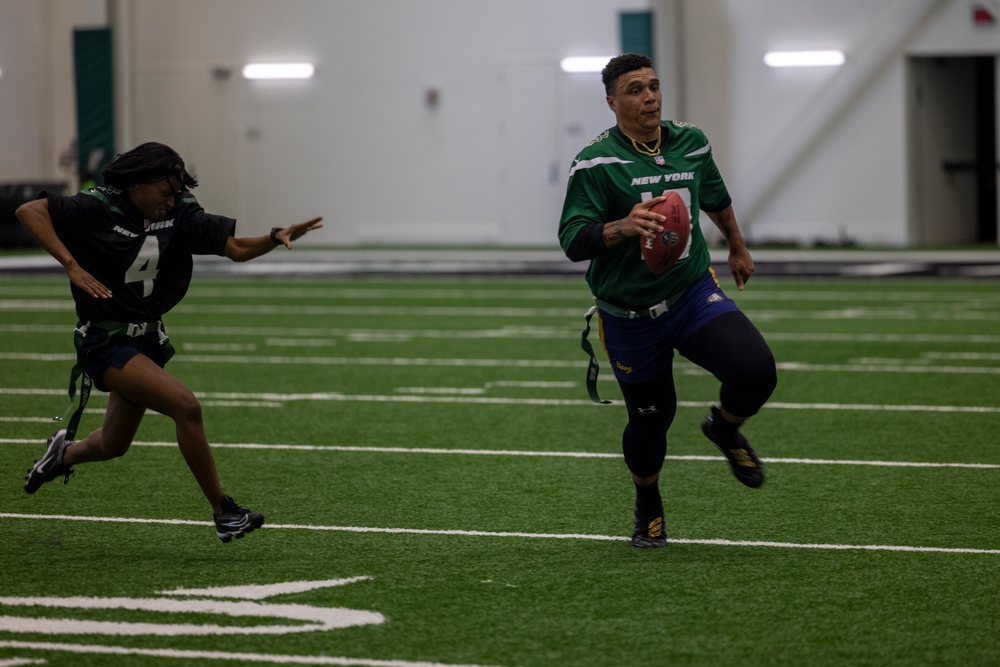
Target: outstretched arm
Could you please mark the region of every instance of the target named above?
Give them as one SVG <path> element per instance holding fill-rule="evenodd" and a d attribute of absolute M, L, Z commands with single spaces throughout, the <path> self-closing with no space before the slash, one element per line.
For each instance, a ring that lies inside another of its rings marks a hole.
<path fill-rule="evenodd" d="M 88 272 L 81 268 L 72 255 L 56 234 L 48 209 L 47 200 L 38 199 L 21 205 L 15 212 L 17 219 L 43 249 L 51 255 L 61 264 L 72 283 L 94 298 L 111 298 L 111 291 Z"/>
<path fill-rule="evenodd" d="M 257 237 L 228 237 L 224 252 L 225 257 L 238 262 L 244 262 L 262 256 L 277 247 L 272 241 L 270 234 Z M 322 217 L 319 216 L 277 231 L 275 237 L 288 249 L 292 249 L 292 241 L 296 240 L 309 232 L 322 227 Z"/>
<path fill-rule="evenodd" d="M 754 271 L 754 263 L 748 250 L 741 232 L 738 226 L 732 204 L 721 211 L 715 212 L 706 212 L 713 222 L 723 235 L 729 250 L 728 263 L 738 289 L 742 291 L 746 283 Z"/>

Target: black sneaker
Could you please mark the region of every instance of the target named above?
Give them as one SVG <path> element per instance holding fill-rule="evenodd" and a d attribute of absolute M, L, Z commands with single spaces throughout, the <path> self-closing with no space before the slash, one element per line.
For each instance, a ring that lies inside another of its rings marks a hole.
<path fill-rule="evenodd" d="M 667 537 L 664 527 L 664 520 L 662 516 L 652 517 L 654 518 L 641 517 L 637 512 L 634 516 L 634 527 L 631 541 L 633 546 L 639 548 L 663 548 L 667 546 Z"/>
<path fill-rule="evenodd" d="M 735 431 L 733 436 L 727 439 L 718 435 L 714 428 L 715 421 L 724 419 L 719 409 L 712 405 L 710 414 L 704 418 L 701 425 L 703 433 L 713 442 L 726 458 L 735 477 L 742 483 L 751 488 L 758 488 L 765 482 L 764 466 L 747 440 L 739 431 Z"/>
<path fill-rule="evenodd" d="M 264 515 L 239 506 L 230 496 L 224 496 L 221 505 L 221 512 L 214 514 L 214 520 L 218 536 L 224 543 L 228 543 L 232 538 L 242 539 L 244 535 L 250 533 L 264 525 Z"/>
<path fill-rule="evenodd" d="M 53 433 L 47 443 L 47 450 L 41 458 L 36 460 L 25 479 L 24 489 L 29 494 L 33 494 L 43 484 L 53 480 L 60 476 L 64 476 L 64 484 L 68 482 L 69 476 L 74 473 L 74 468 L 70 466 L 64 466 L 62 462 L 66 448 L 72 443 L 65 441 L 66 430 L 62 429 Z"/>

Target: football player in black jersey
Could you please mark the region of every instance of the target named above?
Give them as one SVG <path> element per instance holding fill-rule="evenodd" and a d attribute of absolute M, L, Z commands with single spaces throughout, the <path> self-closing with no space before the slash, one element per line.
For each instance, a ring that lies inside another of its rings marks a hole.
<path fill-rule="evenodd" d="M 175 421 L 177 442 L 186 462 L 213 509 L 218 537 L 225 543 L 263 525 L 264 515 L 239 506 L 223 491 L 203 425 L 202 409 L 193 392 L 163 368 L 173 353 L 161 319 L 186 293 L 192 276 L 193 254 L 215 254 L 240 262 L 264 255 L 280 244 L 291 250 L 292 242 L 321 226 L 321 216 L 255 237 L 236 237 L 234 219 L 205 212 L 190 191 L 199 184 L 187 171 L 181 157 L 168 146 L 151 141 L 120 155 L 101 172 L 106 185 L 69 196 L 46 194 L 18 208 L 16 217 L 47 252 L 61 263 L 69 279 L 79 321 L 74 335 L 78 356 L 70 391 L 74 397 L 77 377 L 82 376 L 80 404 L 66 428 L 54 432 L 45 453 L 29 471 L 24 489 L 32 494 L 43 484 L 64 475 L 67 481 L 76 464 L 119 458 L 128 451 L 147 408 L 163 414 Z M 102 426 L 74 442 L 75 431 L 92 384 L 110 395 Z"/>

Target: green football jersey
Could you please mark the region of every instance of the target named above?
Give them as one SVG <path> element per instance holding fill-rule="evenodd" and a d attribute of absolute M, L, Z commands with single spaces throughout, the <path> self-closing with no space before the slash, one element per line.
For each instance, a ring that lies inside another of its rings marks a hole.
<path fill-rule="evenodd" d="M 668 190 L 676 190 L 687 205 L 692 226 L 687 248 L 678 261 L 664 273 L 654 274 L 641 257 L 639 236 L 628 238 L 620 245 L 593 259 L 587 273 L 587 281 L 595 297 L 623 307 L 638 308 L 651 305 L 682 292 L 709 269 L 710 257 L 700 224 L 699 210 L 722 211 L 730 202 L 728 191 L 712 156 L 711 146 L 702 130 L 692 124 L 661 120 L 661 155 L 654 157 L 637 152 L 630 139 L 615 126 L 595 138 L 577 155 L 570 170 L 567 191 L 558 232 L 561 246 L 567 253 L 575 236 L 587 225 L 625 219 L 636 204 L 661 195 Z"/>

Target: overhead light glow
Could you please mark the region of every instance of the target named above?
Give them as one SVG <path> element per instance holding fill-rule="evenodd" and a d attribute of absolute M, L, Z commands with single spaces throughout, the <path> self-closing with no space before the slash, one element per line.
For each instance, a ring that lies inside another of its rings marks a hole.
<path fill-rule="evenodd" d="M 560 65 L 563 72 L 601 72 L 613 56 L 599 56 L 597 57 L 570 57 L 562 59 Z"/>
<path fill-rule="evenodd" d="M 288 63 L 284 64 L 264 63 L 249 64 L 244 67 L 242 72 L 244 79 L 307 79 L 312 77 L 314 72 L 314 65 L 306 63 Z"/>
<path fill-rule="evenodd" d="M 824 51 L 804 51 L 770 52 L 765 54 L 764 61 L 769 67 L 818 67 L 841 66 L 845 61 L 844 52 L 833 50 Z"/>

